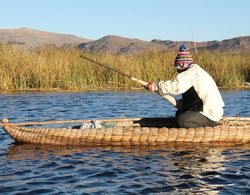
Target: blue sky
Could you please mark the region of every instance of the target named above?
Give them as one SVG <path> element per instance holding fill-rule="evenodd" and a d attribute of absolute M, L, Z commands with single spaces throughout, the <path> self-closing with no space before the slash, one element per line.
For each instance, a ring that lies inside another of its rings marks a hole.
<path fill-rule="evenodd" d="M 116 35 L 131 38 L 136 38 L 149 41 L 155 39 L 183 41 L 190 40 L 200 41 L 221 40 L 241 36 L 246 36 L 250 35 L 250 0 L 150 0 L 0 0 L 0 29 L 9 29 L 23 27 L 27 27 L 52 32 L 76 35 L 84 38 L 97 39 L 107 35 Z"/>

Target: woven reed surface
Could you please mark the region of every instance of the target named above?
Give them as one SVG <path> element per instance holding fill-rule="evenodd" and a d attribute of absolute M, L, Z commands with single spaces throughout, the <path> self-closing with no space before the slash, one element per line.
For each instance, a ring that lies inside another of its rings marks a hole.
<path fill-rule="evenodd" d="M 15 141 L 23 143 L 51 144 L 56 145 L 162 145 L 173 142 L 182 143 L 210 143 L 223 142 L 227 143 L 231 142 L 244 143 L 250 142 L 250 125 L 231 126 L 225 125 L 220 125 L 215 127 L 189 128 L 188 129 L 182 128 L 168 128 L 164 127 L 160 128 L 152 127 L 118 127 L 110 128 L 88 129 L 84 129 L 52 128 L 31 128 L 12 126 L 5 126 L 4 129 Z"/>

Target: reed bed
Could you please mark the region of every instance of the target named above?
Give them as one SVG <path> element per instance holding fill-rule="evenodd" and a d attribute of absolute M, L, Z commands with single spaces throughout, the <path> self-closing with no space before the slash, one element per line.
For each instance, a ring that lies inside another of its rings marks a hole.
<path fill-rule="evenodd" d="M 82 59 L 78 57 L 82 54 L 99 61 L 113 66 L 136 77 L 146 81 L 155 81 L 172 79 L 176 73 L 173 65 L 173 61 L 177 51 L 147 53 L 135 55 L 123 55 L 115 56 L 106 54 L 90 53 L 84 53 L 80 50 L 69 48 L 62 48 L 50 47 L 33 50 L 23 50 L 11 45 L 0 45 L 0 90 L 6 90 L 49 89 L 53 88 L 75 90 L 128 88 L 139 87 L 138 84 L 125 77 Z M 250 57 L 249 53 L 240 53 L 234 54 L 228 53 L 203 51 L 193 56 L 203 68 L 211 74 L 219 87 L 242 87 L 246 81 L 250 81 Z"/>

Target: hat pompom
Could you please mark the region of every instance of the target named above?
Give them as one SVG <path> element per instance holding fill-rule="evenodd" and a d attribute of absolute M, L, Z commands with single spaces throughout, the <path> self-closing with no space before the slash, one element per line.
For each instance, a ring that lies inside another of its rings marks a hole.
<path fill-rule="evenodd" d="M 184 45 L 181 45 L 179 48 L 179 52 L 186 51 L 189 49 Z"/>
<path fill-rule="evenodd" d="M 183 70 L 189 68 L 189 67 L 194 61 L 188 49 L 185 45 L 181 45 L 179 49 L 179 52 L 176 57 L 174 62 L 177 69 L 179 70 Z"/>

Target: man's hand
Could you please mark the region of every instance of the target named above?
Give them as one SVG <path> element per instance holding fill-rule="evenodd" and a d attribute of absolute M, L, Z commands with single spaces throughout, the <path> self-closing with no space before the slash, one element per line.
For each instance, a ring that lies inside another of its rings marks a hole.
<path fill-rule="evenodd" d="M 148 84 L 144 86 L 144 88 L 150 91 L 154 92 L 158 91 L 158 88 L 156 84 L 154 83 L 149 82 Z"/>

